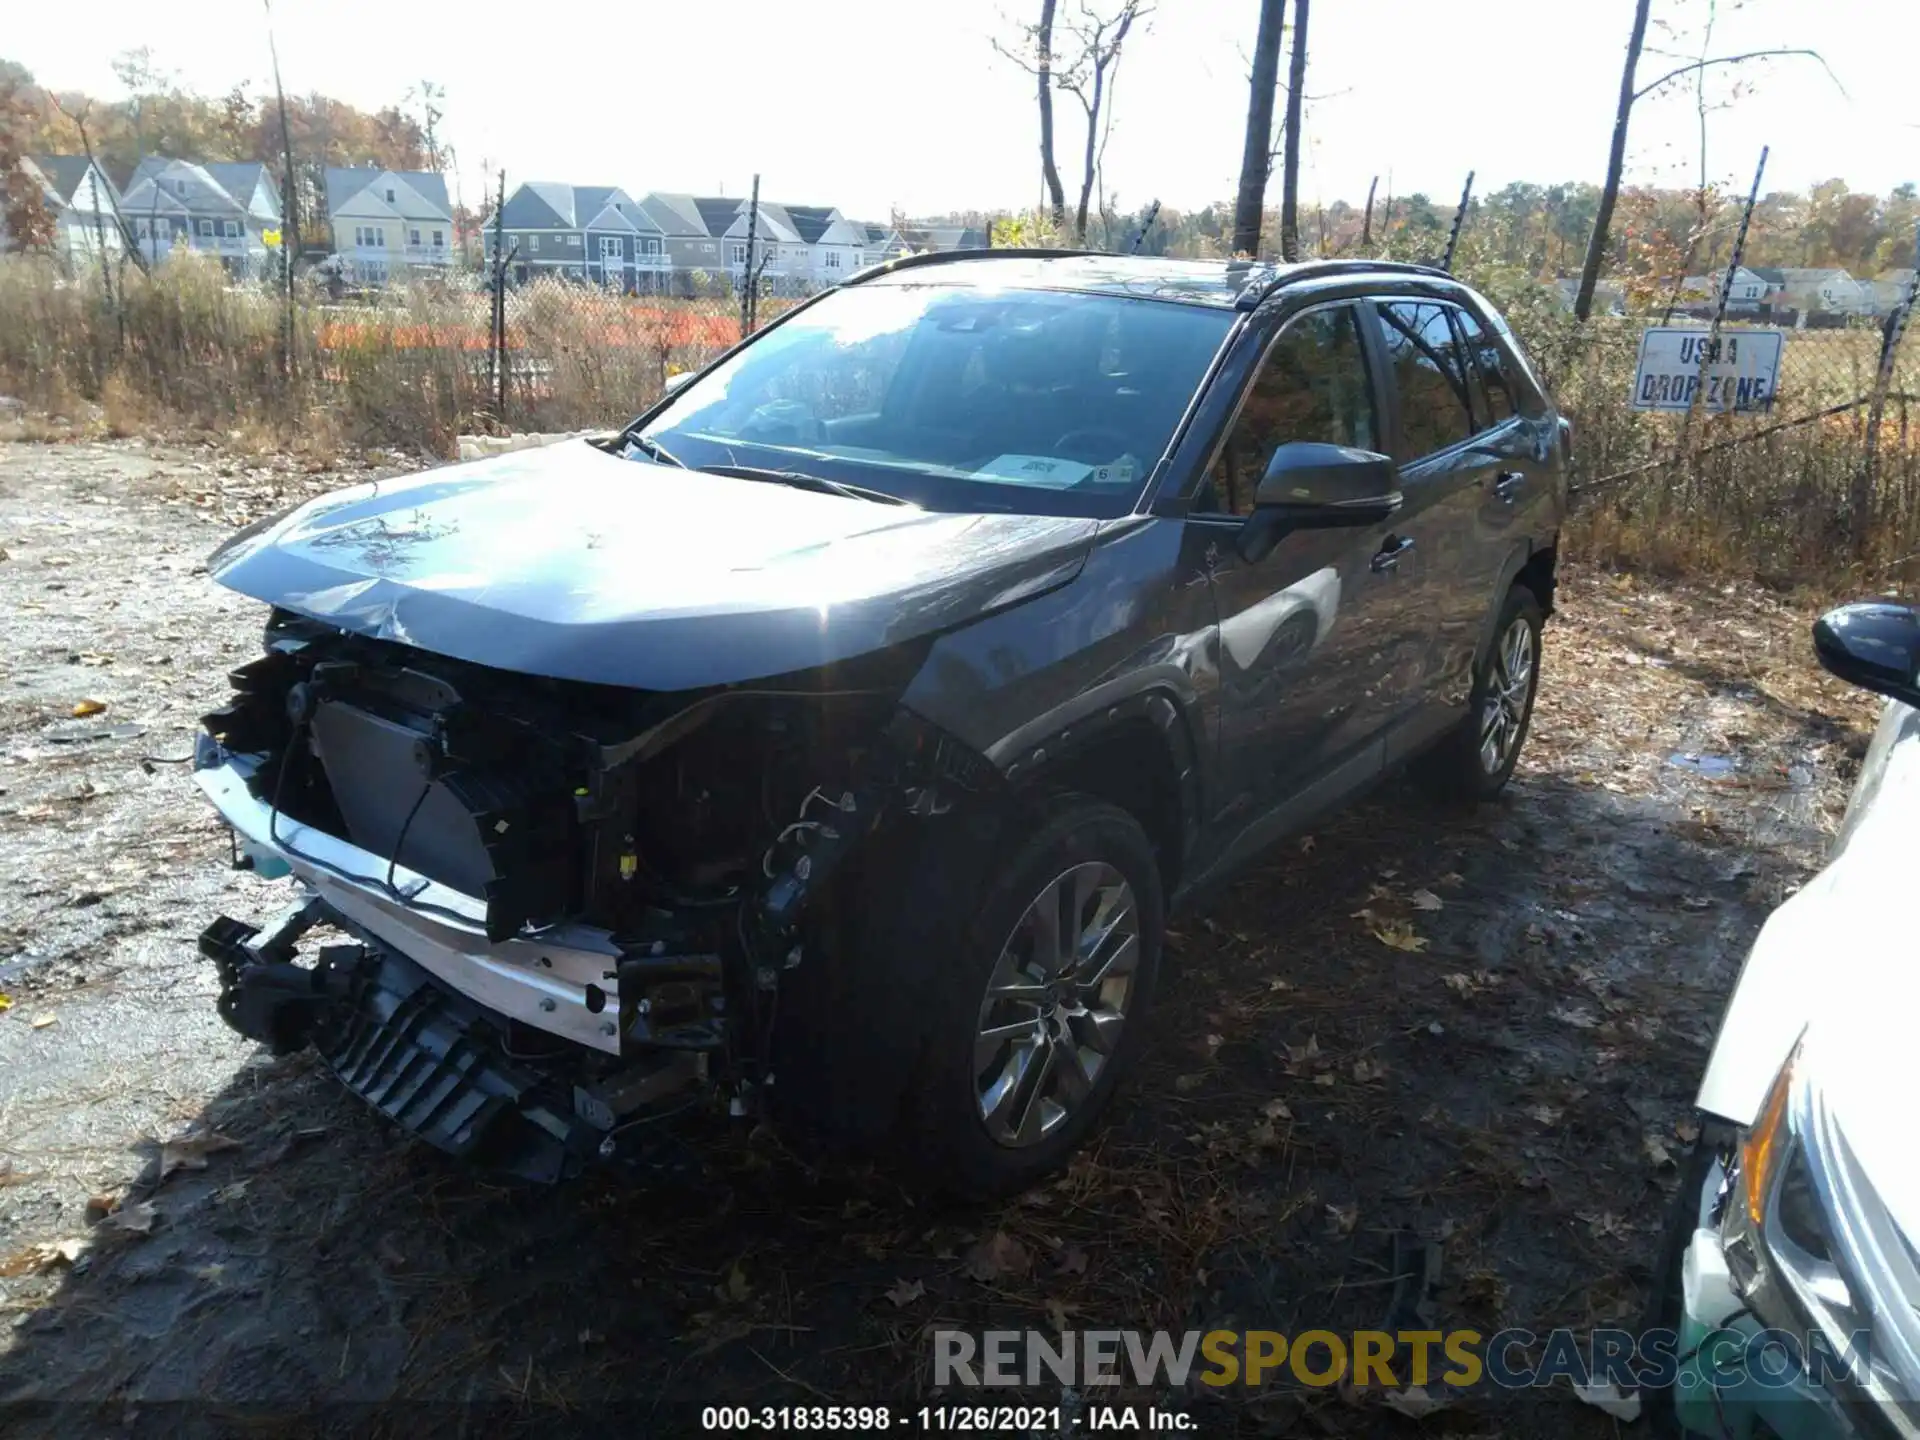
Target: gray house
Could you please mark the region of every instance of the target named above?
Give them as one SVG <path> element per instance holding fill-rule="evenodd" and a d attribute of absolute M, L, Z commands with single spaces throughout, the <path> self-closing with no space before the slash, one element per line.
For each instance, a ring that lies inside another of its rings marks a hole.
<path fill-rule="evenodd" d="M 268 253 L 267 232 L 279 232 L 282 212 L 279 193 L 267 168 L 256 162 L 196 163 L 151 155 L 138 164 L 121 195 L 120 208 L 137 244 L 150 261 L 164 260 L 181 249 L 215 255 L 232 274 L 256 274 L 264 267 Z"/>
<path fill-rule="evenodd" d="M 344 260 L 352 277 L 363 284 L 380 284 L 405 273 L 442 273 L 453 263 L 454 225 L 443 174 L 387 170 L 374 167 L 327 167 L 324 177 L 328 215 L 335 253 Z"/>
<path fill-rule="evenodd" d="M 667 225 L 678 226 L 678 219 L 614 186 L 580 186 L 551 182 L 525 182 L 508 196 L 497 220 L 506 253 L 512 257 L 512 278 L 519 283 L 546 276 L 590 283 L 625 293 L 662 290 L 673 265 L 667 242 Z M 490 217 L 483 231 L 485 252 L 491 260 L 496 242 L 495 220 Z"/>

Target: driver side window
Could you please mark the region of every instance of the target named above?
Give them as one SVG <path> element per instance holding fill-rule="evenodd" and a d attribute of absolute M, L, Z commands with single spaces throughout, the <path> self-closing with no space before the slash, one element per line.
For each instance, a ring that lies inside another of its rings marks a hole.
<path fill-rule="evenodd" d="M 1291 441 L 1323 442 L 1376 451 L 1380 429 L 1367 363 L 1353 306 L 1339 305 L 1312 311 L 1291 321 L 1273 343 L 1210 470 L 1194 507 L 1200 512 L 1250 514 L 1257 488 L 1276 449 Z"/>

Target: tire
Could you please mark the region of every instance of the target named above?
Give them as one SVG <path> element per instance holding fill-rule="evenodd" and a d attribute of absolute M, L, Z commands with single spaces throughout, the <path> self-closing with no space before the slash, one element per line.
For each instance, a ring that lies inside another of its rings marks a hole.
<path fill-rule="evenodd" d="M 1133 816 L 1110 804 L 1074 794 L 1047 799 L 1026 838 L 992 866 L 977 910 L 950 917 L 962 941 L 928 982 L 925 1042 L 902 1136 L 915 1170 L 932 1191 L 969 1199 L 995 1198 L 1021 1191 L 1064 1164 L 1094 1126 L 1138 1052 L 1158 974 L 1165 904 L 1159 872 L 1147 836 Z M 1064 950 L 1069 968 L 1043 985 L 1038 979 Z M 1069 934 L 1068 916 L 1084 944 L 1053 946 L 1050 933 Z M 1039 906 L 1049 898 L 1066 898 L 1053 928 Z M 1016 988 L 1035 999 L 1005 996 Z"/>
<path fill-rule="evenodd" d="M 1416 777 L 1429 792 L 1446 801 L 1470 803 L 1494 799 L 1509 781 L 1529 731 L 1541 667 L 1544 614 L 1537 598 L 1524 584 L 1515 583 L 1503 600 L 1487 652 L 1477 663 L 1468 714 L 1415 767 Z M 1527 668 L 1523 694 L 1513 693 L 1516 687 L 1507 681 L 1508 668 L 1522 653 L 1514 647 L 1523 647 Z M 1502 691 L 1507 693 L 1507 702 L 1494 709 Z"/>

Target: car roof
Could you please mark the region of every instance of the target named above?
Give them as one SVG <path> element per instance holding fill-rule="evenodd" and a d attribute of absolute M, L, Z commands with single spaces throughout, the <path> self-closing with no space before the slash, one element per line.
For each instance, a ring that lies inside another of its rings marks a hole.
<path fill-rule="evenodd" d="M 1443 271 L 1383 261 L 1316 261 L 1288 264 L 1241 260 L 1194 260 L 1088 252 L 1008 249 L 904 256 L 849 283 L 892 285 L 984 286 L 1055 290 L 1161 300 L 1226 309 L 1248 309 L 1287 281 L 1323 275 L 1379 272 L 1385 275 L 1422 275 L 1451 280 Z"/>

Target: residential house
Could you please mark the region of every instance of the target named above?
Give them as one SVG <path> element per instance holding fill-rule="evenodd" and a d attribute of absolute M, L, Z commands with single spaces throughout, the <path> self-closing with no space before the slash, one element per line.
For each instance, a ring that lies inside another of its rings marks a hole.
<path fill-rule="evenodd" d="M 1595 283 L 1592 305 L 1593 313 L 1618 316 L 1626 313 L 1626 300 L 1624 288 L 1616 282 L 1602 280 Z M 1580 282 L 1575 278 L 1560 278 L 1553 282 L 1554 292 L 1562 310 L 1573 311 Z"/>
<path fill-rule="evenodd" d="M 601 285 L 627 293 L 662 289 L 672 265 L 667 242 L 667 228 L 674 218 L 614 186 L 581 186 L 552 182 L 525 182 L 509 195 L 500 213 L 498 231 L 491 219 L 483 229 L 484 250 L 491 257 L 498 232 L 511 259 L 513 280 L 519 283 L 544 276 Z"/>
<path fill-rule="evenodd" d="M 819 285 L 838 284 L 867 263 L 867 232 L 865 226 L 849 221 L 835 207 L 787 205 L 780 207 L 808 247 L 813 281 Z"/>
<path fill-rule="evenodd" d="M 443 175 L 437 173 L 387 170 L 376 167 L 327 167 L 324 177 L 327 209 L 335 253 L 343 259 L 352 278 L 364 284 L 384 284 L 399 274 L 443 272 L 454 260 L 454 224 Z"/>
<path fill-rule="evenodd" d="M 109 255 L 118 255 L 124 247 L 114 208 L 116 193 L 106 172 L 83 156 L 43 156 L 22 157 L 21 169 L 40 186 L 42 202 L 53 224 L 53 249 L 71 264 L 83 263 L 98 255 L 103 247 Z M 4 248 L 4 222 L 0 220 L 0 248 Z"/>
<path fill-rule="evenodd" d="M 197 163 L 152 155 L 138 163 L 120 197 L 120 210 L 142 252 L 151 260 L 161 260 L 182 249 L 216 256 L 235 275 L 256 274 L 266 265 L 269 231 L 277 236 L 281 223 L 280 197 L 267 168 L 257 162 Z"/>
<path fill-rule="evenodd" d="M 1888 316 L 1914 293 L 1916 271 L 1911 267 L 1886 270 L 1872 280 L 1861 283 L 1868 288 L 1873 315 L 1880 317 Z"/>
<path fill-rule="evenodd" d="M 737 198 L 696 196 L 677 192 L 649 192 L 643 202 L 648 214 L 661 225 L 670 281 L 677 293 L 689 294 L 701 290 L 704 284 L 729 274 L 728 259 L 733 250 L 723 239 L 733 223 L 743 212 L 746 202 Z M 763 257 L 767 255 L 768 239 L 756 236 L 757 248 Z M 744 258 L 744 240 L 737 244 Z"/>
<path fill-rule="evenodd" d="M 1843 269 L 1824 267 L 1757 267 L 1755 273 L 1769 283 L 1767 302 L 1776 307 L 1791 309 L 1804 314 L 1824 314 L 1846 316 L 1871 314 L 1872 294 Z"/>

